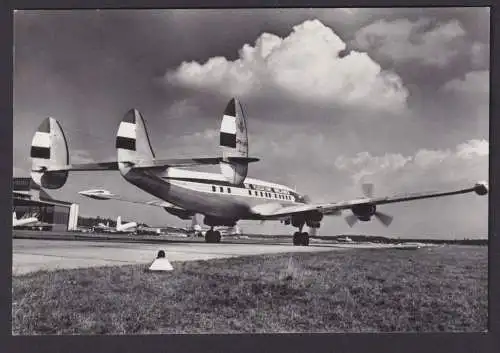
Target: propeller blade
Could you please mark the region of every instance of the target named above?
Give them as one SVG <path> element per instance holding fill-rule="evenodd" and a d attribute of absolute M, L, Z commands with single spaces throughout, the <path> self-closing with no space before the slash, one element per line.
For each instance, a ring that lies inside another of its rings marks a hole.
<path fill-rule="evenodd" d="M 365 197 L 370 198 L 372 198 L 374 193 L 374 184 L 370 183 L 365 183 L 363 184 L 362 185 L 362 191 Z"/>
<path fill-rule="evenodd" d="M 348 215 L 350 216 L 346 216 L 345 219 L 347 223 L 350 227 L 353 227 L 357 222 L 358 221 L 358 217 L 354 215 Z"/>
<path fill-rule="evenodd" d="M 377 211 L 374 215 L 383 225 L 387 227 L 392 223 L 393 219 L 393 217 L 389 215 Z"/>

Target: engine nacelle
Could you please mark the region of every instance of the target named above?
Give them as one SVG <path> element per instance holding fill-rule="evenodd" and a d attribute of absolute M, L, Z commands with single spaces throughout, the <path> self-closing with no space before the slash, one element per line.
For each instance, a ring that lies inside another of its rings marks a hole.
<path fill-rule="evenodd" d="M 173 208 L 168 207 L 164 207 L 165 211 L 181 219 L 186 220 L 191 219 L 191 217 L 195 214 L 189 211 Z"/>
<path fill-rule="evenodd" d="M 298 214 L 291 216 L 291 222 L 293 227 L 300 227 L 304 225 L 305 223 L 309 227 L 314 228 L 318 228 L 320 227 L 320 223 L 323 218 L 323 214 L 321 212 L 317 211 L 312 211 L 304 214 Z"/>
<path fill-rule="evenodd" d="M 40 174 L 32 171 L 32 179 L 38 184 L 42 187 L 48 189 L 58 189 L 65 185 L 68 178 L 68 171 L 58 171 L 54 172 L 47 172 Z"/>
<path fill-rule="evenodd" d="M 488 183 L 486 182 L 479 182 L 475 184 L 474 189 L 475 193 L 481 196 L 483 196 L 487 194 L 488 192 Z"/>
<path fill-rule="evenodd" d="M 352 207 L 351 210 L 354 215 L 361 221 L 370 221 L 371 217 L 375 214 L 376 210 L 376 206 L 372 204 L 365 204 L 361 205 L 357 205 Z"/>

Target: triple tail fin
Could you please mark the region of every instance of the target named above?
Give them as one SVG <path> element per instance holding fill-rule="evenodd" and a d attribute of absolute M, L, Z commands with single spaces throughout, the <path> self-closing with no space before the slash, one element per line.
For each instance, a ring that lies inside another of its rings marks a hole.
<path fill-rule="evenodd" d="M 246 119 L 240 102 L 236 98 L 232 98 L 226 107 L 222 119 L 220 131 L 220 145 L 222 153 L 222 160 L 220 163 L 221 172 L 226 179 L 231 183 L 235 185 L 241 184 L 247 176 L 248 170 L 248 163 L 259 159 L 248 157 L 248 140 Z"/>
<path fill-rule="evenodd" d="M 63 131 L 58 121 L 51 117 L 47 117 L 40 125 L 33 136 L 30 154 L 32 165 L 31 178 L 37 184 L 48 189 L 56 189 L 62 187 L 65 183 L 68 177 L 68 171 L 62 169 L 69 165 L 69 155 L 67 141 Z"/>
<path fill-rule="evenodd" d="M 155 155 L 151 145 L 149 137 L 144 120 L 140 112 L 136 109 L 130 109 L 124 116 L 119 126 L 116 139 L 117 161 L 123 163 L 139 163 L 150 162 L 155 159 Z"/>

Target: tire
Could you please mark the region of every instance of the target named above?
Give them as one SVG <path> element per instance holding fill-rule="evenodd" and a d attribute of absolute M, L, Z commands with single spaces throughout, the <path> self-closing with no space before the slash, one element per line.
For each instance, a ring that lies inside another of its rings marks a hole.
<path fill-rule="evenodd" d="M 295 232 L 293 236 L 293 245 L 296 246 L 301 245 L 302 240 L 302 236 L 300 232 Z"/>
<path fill-rule="evenodd" d="M 301 240 L 301 245 L 305 246 L 309 246 L 309 235 L 306 231 L 305 233 L 302 233 Z"/>
<path fill-rule="evenodd" d="M 212 243 L 213 241 L 213 235 L 212 231 L 207 231 L 205 235 L 205 242 L 208 243 Z"/>

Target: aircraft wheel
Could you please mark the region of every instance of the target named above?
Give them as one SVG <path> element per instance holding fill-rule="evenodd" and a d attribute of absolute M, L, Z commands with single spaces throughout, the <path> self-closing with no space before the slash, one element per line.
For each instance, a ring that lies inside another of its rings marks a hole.
<path fill-rule="evenodd" d="M 309 246 L 309 234 L 306 232 L 301 234 L 301 245 L 305 246 Z"/>
<path fill-rule="evenodd" d="M 296 246 L 301 245 L 302 239 L 302 234 L 299 232 L 295 232 L 293 236 L 293 245 Z"/>
<path fill-rule="evenodd" d="M 215 231 L 214 234 L 213 239 L 215 240 L 212 242 L 216 243 L 220 243 L 221 241 L 221 233 L 219 231 Z"/>

